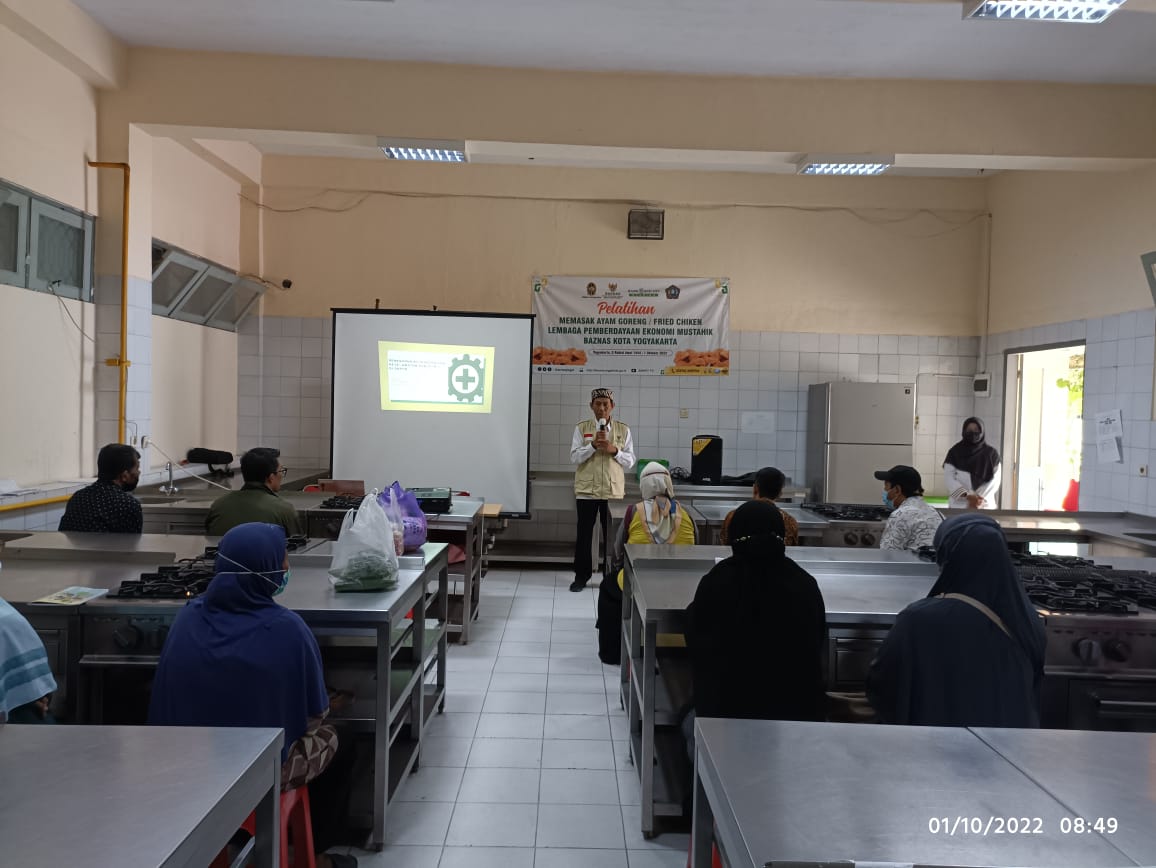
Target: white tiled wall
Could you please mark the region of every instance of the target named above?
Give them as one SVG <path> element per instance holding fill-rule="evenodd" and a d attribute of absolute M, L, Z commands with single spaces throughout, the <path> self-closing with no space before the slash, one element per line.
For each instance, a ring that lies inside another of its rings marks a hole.
<path fill-rule="evenodd" d="M 1156 425 L 1152 423 L 1153 361 L 1156 349 L 1156 311 L 1147 309 L 1098 319 L 1083 320 L 993 335 L 989 343 L 987 369 L 993 376 L 993 397 L 977 400 L 977 412 L 988 420 L 989 442 L 999 444 L 1004 400 L 1006 353 L 1010 350 L 1022 350 L 1086 340 L 1086 355 L 1083 462 L 1081 472 L 1080 508 L 1089 511 L 1129 511 L 1156 516 L 1156 479 L 1139 475 L 1139 468 L 1156 460 Z M 1102 464 L 1097 461 L 1093 421 L 1097 412 L 1120 409 L 1123 413 L 1123 462 Z"/>
<path fill-rule="evenodd" d="M 689 470 L 691 437 L 701 433 L 716 433 L 724 439 L 724 473 L 736 475 L 767 465 L 777 466 L 791 479 L 802 481 L 804 473 L 808 385 L 835 380 L 917 383 L 917 427 L 915 458 L 929 492 L 942 490 L 939 467 L 964 418 L 972 413 L 971 382 L 979 342 L 975 338 L 761 332 L 732 332 L 732 374 L 721 378 L 534 374 L 530 464 L 537 470 L 570 470 L 569 449 L 574 424 L 588 413 L 590 390 L 598 385 L 615 389 L 618 417 L 632 427 L 639 457 L 663 457 Z M 325 467 L 329 459 L 331 372 L 331 320 L 251 316 L 242 325 L 239 341 L 239 446 L 243 449 L 260 444 L 280 447 L 286 465 Z M 740 432 L 742 410 L 772 411 L 775 415 L 775 433 L 755 435 Z"/>

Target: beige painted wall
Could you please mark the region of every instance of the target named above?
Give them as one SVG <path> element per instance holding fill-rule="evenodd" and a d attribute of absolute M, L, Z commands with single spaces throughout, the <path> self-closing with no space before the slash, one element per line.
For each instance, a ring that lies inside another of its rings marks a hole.
<path fill-rule="evenodd" d="M 0 407 L 0 478 L 12 478 L 23 484 L 81 478 L 93 471 L 93 348 L 63 311 L 65 305 L 88 334 L 95 334 L 94 306 L 0 284 L 0 369 L 2 380 Z"/>
<path fill-rule="evenodd" d="M 237 434 L 237 336 L 233 333 L 154 316 L 152 320 L 153 410 L 152 434 L 158 444 L 175 459 L 183 459 L 188 449 L 199 446 L 235 451 Z M 153 450 L 153 467 L 162 467 L 167 459 Z"/>
<path fill-rule="evenodd" d="M 0 25 L 0 177 L 73 207 L 91 213 L 97 213 L 95 170 L 86 167 L 86 160 L 96 158 L 97 119 L 96 94 L 90 85 L 6 27 Z"/>
<path fill-rule="evenodd" d="M 239 267 L 240 207 L 240 184 L 172 139 L 156 137 L 153 142 L 152 207 L 152 236 L 235 270 Z"/>
<path fill-rule="evenodd" d="M 999 175 L 990 180 L 989 195 L 993 217 L 991 330 L 1001 331 L 1125 312 L 1150 306 L 1154 303 L 1140 262 L 1140 254 L 1156 249 L 1156 168 L 1128 172 L 1089 174 L 1028 173 Z"/>
<path fill-rule="evenodd" d="M 836 185 L 812 178 L 527 168 L 406 166 L 368 161 L 267 158 L 265 200 L 274 208 L 294 208 L 316 200 L 318 188 L 393 190 L 419 196 L 363 196 L 355 192 L 328 195 L 321 202 L 347 211 L 264 212 L 265 275 L 294 280 L 293 291 L 266 294 L 265 313 L 287 316 L 324 316 L 332 306 L 372 307 L 379 297 L 384 307 L 530 311 L 530 280 L 536 273 L 640 276 L 725 276 L 731 278 L 733 328 L 893 334 L 974 334 L 982 183 L 976 180 L 870 179 Z M 666 240 L 645 242 L 626 239 L 627 204 L 567 201 L 570 197 L 680 203 L 666 208 Z M 920 208 L 936 209 L 942 214 L 892 222 Z"/>

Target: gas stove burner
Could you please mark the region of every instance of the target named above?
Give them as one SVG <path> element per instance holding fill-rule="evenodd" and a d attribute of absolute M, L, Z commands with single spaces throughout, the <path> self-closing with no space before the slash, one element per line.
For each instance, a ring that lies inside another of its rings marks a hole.
<path fill-rule="evenodd" d="M 834 521 L 843 521 L 863 523 L 882 523 L 886 521 L 892 512 L 888 509 L 881 506 L 850 504 L 804 503 L 803 508 Z"/>
<path fill-rule="evenodd" d="M 192 599 L 205 591 L 215 574 L 215 548 L 209 547 L 203 557 L 182 560 L 172 564 L 159 566 L 155 571 L 142 573 L 139 579 L 126 580 L 107 596 L 125 599 Z"/>
<path fill-rule="evenodd" d="M 321 509 L 345 510 L 356 509 L 360 506 L 363 498 L 354 496 L 344 495 L 336 495 L 323 501 L 320 505 Z"/>

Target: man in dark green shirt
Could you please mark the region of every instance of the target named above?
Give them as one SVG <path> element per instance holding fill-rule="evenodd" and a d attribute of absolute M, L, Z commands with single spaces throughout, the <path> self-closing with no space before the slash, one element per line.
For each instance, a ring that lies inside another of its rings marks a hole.
<path fill-rule="evenodd" d="M 299 535 L 303 533 L 296 509 L 289 503 L 277 495 L 286 469 L 279 463 L 280 450 L 259 446 L 243 454 L 240 462 L 244 484 L 241 490 L 223 495 L 212 504 L 206 520 L 206 533 L 210 536 L 221 536 L 238 525 L 253 522 L 277 524 L 285 529 L 287 536 Z"/>

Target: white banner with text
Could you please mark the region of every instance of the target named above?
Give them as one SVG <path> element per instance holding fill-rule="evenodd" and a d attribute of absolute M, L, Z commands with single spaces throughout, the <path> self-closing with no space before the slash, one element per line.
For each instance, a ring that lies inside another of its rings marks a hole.
<path fill-rule="evenodd" d="M 565 276 L 546 276 L 533 280 L 534 343 L 532 364 L 535 371 L 565 373 L 597 372 L 602 373 L 706 376 L 728 375 L 730 366 L 729 325 L 729 283 L 723 278 L 620 278 Z"/>

